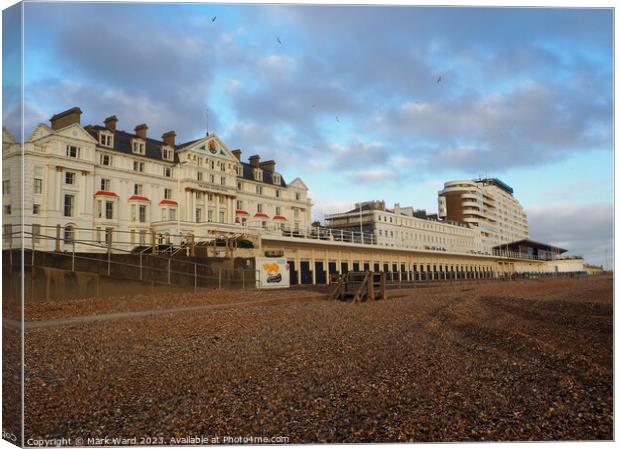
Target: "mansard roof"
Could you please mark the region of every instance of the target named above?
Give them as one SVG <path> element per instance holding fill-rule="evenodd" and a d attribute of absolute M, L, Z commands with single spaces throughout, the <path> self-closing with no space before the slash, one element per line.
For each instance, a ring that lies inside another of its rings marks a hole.
<path fill-rule="evenodd" d="M 119 130 L 114 130 L 113 149 L 126 154 L 134 155 L 131 144 L 131 140 L 139 137 L 135 134 L 129 133 Z M 161 148 L 165 145 L 164 142 L 156 139 L 146 138 L 145 155 L 139 155 L 148 158 L 170 163 L 171 161 L 163 158 Z M 108 128 L 97 125 L 85 127 L 86 130 L 97 139 L 97 131 L 103 131 L 112 132 Z M 174 163 L 178 162 L 178 157 L 175 151 L 175 156 Z"/>
<path fill-rule="evenodd" d="M 263 174 L 262 181 L 259 181 L 254 178 L 254 168 L 249 163 L 245 162 L 241 162 L 243 170 L 242 177 L 247 180 L 264 183 L 276 186 L 287 187 L 287 183 L 285 182 L 284 178 L 280 173 L 281 183 L 279 184 L 274 184 L 272 173 L 262 168 Z"/>

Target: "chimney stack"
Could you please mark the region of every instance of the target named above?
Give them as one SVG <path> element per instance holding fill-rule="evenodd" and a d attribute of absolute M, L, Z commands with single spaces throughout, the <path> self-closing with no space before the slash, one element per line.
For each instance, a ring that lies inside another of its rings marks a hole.
<path fill-rule="evenodd" d="M 259 168 L 260 166 L 260 156 L 258 155 L 253 155 L 249 157 L 249 159 L 250 165 L 254 168 Z"/>
<path fill-rule="evenodd" d="M 175 141 L 176 135 L 175 131 L 170 131 L 163 134 L 162 137 L 163 142 L 167 145 L 173 147 L 175 146 Z"/>
<path fill-rule="evenodd" d="M 276 165 L 274 160 L 270 160 L 268 161 L 267 161 L 260 163 L 260 168 L 261 168 L 271 173 L 274 173 L 275 171 L 275 165 Z"/>
<path fill-rule="evenodd" d="M 239 160 L 240 160 L 241 154 L 241 150 L 239 149 L 237 149 L 232 151 L 233 155 Z"/>
<path fill-rule="evenodd" d="M 51 123 L 51 128 L 54 130 L 58 130 L 66 127 L 70 125 L 75 123 L 80 124 L 80 117 L 82 113 L 79 107 L 74 107 L 51 117 L 50 121 Z"/>
<path fill-rule="evenodd" d="M 113 116 L 108 117 L 104 120 L 104 124 L 107 129 L 113 132 L 115 132 L 116 128 L 116 125 L 118 121 L 117 117 L 115 115 L 111 115 Z"/>
<path fill-rule="evenodd" d="M 147 132 L 148 126 L 144 123 L 135 127 L 135 131 L 136 135 L 142 139 L 146 140 L 147 136 Z"/>

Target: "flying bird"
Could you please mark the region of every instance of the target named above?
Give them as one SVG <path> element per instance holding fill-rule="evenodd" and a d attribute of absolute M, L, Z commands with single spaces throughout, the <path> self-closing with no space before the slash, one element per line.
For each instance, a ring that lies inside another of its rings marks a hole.
<path fill-rule="evenodd" d="M 436 82 L 438 83 L 441 82 L 442 78 L 443 77 L 439 76 Z"/>
<path fill-rule="evenodd" d="M 215 22 L 216 18 L 216 17 L 215 15 L 212 19 L 212 22 Z"/>
<path fill-rule="evenodd" d="M 279 37 L 276 37 L 277 42 L 281 45 L 282 43 Z"/>

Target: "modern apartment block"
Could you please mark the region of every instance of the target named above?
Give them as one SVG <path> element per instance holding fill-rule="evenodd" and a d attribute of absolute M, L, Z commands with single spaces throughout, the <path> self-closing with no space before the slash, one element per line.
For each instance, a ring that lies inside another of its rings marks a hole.
<path fill-rule="evenodd" d="M 480 231 L 484 246 L 489 247 L 497 246 L 528 238 L 528 228 L 527 217 L 521 205 L 515 197 L 513 189 L 495 177 L 474 180 L 459 180 L 446 182 L 443 189 L 438 193 L 438 216 L 442 219 L 466 223 L 471 227 Z"/>
<path fill-rule="evenodd" d="M 113 231 L 124 231 L 129 245 L 149 244 L 147 233 L 156 233 L 160 236 L 189 233 L 197 236 L 220 230 L 243 233 L 248 227 L 282 227 L 297 229 L 309 226 L 312 206 L 306 185 L 299 178 L 287 183 L 273 161 L 261 162 L 258 155 L 251 155 L 248 162 L 241 161 L 241 150 L 230 150 L 215 134 L 178 145 L 174 131 L 166 132 L 159 140 L 147 135 L 147 124 L 137 125 L 132 133 L 117 129 L 118 120 L 114 115 L 105 119 L 104 125 L 80 125 L 81 110 L 75 107 L 50 118 L 50 126 L 40 123 L 22 146 L 3 128 L 3 204 L 4 248 L 12 233 L 11 228 L 21 223 L 22 211 L 25 224 L 34 226 L 34 234 L 42 227 L 61 226 L 64 245 L 70 245 L 74 238 L 101 243 L 110 238 Z M 43 250 L 54 242 L 39 241 L 37 246 Z"/>
<path fill-rule="evenodd" d="M 411 207 L 402 207 L 396 203 L 392 209 L 386 208 L 384 201 L 370 201 L 356 204 L 354 209 L 344 213 L 332 214 L 325 217 L 328 227 L 334 230 L 343 230 L 351 232 L 361 232 L 372 236 L 377 245 L 381 246 L 415 250 L 425 250 L 455 253 L 490 254 L 490 248 L 485 248 L 480 237 L 480 232 L 464 223 L 455 221 L 440 221 L 435 217 L 416 211 Z"/>

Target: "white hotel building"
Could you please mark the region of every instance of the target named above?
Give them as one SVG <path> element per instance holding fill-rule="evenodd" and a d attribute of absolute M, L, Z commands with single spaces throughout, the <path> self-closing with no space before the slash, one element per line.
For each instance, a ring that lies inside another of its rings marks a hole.
<path fill-rule="evenodd" d="M 146 124 L 136 126 L 134 133 L 118 130 L 116 116 L 106 118 L 103 125 L 80 125 L 81 110 L 76 107 L 51 117 L 51 127 L 40 123 L 22 146 L 3 128 L 3 247 L 20 245 L 9 238 L 21 222 L 22 212 L 26 226 L 33 225 L 34 234 L 50 235 L 45 230 L 61 225 L 64 246 L 73 239 L 92 240 L 95 245 L 112 238 L 117 242 L 119 233 L 128 245 L 148 245 L 151 233 L 156 233 L 160 239 L 168 235 L 192 234 L 197 237 L 221 232 L 244 235 L 259 227 L 302 229 L 310 225 L 311 205 L 306 185 L 298 178 L 288 183 L 276 170 L 274 161 L 261 162 L 258 155 L 251 156 L 248 162 L 241 162 L 241 150 L 230 150 L 215 134 L 177 145 L 174 131 L 166 132 L 160 140 L 148 137 Z M 36 246 L 42 249 L 54 249 L 54 240 L 39 239 Z M 22 211 L 22 185 L 24 198 Z"/>

